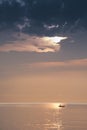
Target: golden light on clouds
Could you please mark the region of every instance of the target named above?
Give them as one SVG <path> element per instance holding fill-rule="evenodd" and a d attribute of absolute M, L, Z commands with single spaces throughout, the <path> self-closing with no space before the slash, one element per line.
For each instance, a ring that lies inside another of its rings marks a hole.
<path fill-rule="evenodd" d="M 44 37 L 30 36 L 26 34 L 26 35 L 24 34 L 19 35 L 21 36 L 16 35 L 14 36 L 18 39 L 16 41 L 12 41 L 12 43 L 8 43 L 10 42 L 4 44 L 1 46 L 0 47 L 0 51 L 3 52 L 15 51 L 20 52 L 39 52 L 37 53 L 45 52 L 43 53 L 50 52 L 55 52 L 60 50 L 60 46 L 59 42 L 63 40 L 67 39 L 67 37 L 60 37 L 56 36 L 52 37 Z"/>

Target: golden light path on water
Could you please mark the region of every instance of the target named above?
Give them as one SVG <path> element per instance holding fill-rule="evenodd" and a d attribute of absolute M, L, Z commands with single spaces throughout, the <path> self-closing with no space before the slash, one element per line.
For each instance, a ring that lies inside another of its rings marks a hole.
<path fill-rule="evenodd" d="M 53 121 L 52 119 L 51 122 L 46 124 L 46 128 L 45 126 L 46 129 L 45 130 L 53 129 L 51 130 L 55 129 L 56 130 L 63 130 L 63 126 L 61 116 L 63 108 L 63 106 L 64 108 L 66 104 L 64 103 L 48 103 L 48 106 L 47 107 L 52 110 L 52 113 L 51 113 L 53 117 Z"/>
<path fill-rule="evenodd" d="M 66 104 L 64 103 L 48 103 L 46 106 L 49 108 L 51 108 L 55 110 L 61 109 L 62 108 L 66 106 Z"/>
<path fill-rule="evenodd" d="M 0 103 L 0 105 L 3 105 L 1 106 L 5 105 L 4 107 L 8 106 L 9 109 L 11 107 L 12 109 L 16 107 L 16 110 L 18 107 L 18 110 L 25 110 L 27 111 L 23 113 L 25 113 L 23 116 L 25 117 L 26 120 L 28 117 L 28 122 L 27 119 L 25 125 L 28 129 L 37 130 L 42 130 L 40 129 L 45 130 L 63 130 L 63 125 L 61 116 L 63 111 L 63 106 L 67 104 L 63 103 L 43 103 L 37 102 L 39 103 Z M 29 117 L 25 116 L 27 115 L 26 113 L 30 113 L 30 115 L 31 115 L 35 118 L 31 118 L 31 116 L 27 116 Z M 29 112 L 31 111 L 32 113 Z"/>

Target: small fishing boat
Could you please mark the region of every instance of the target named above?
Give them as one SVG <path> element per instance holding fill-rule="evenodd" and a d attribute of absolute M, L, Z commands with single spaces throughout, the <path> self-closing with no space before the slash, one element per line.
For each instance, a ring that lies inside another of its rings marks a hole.
<path fill-rule="evenodd" d="M 61 104 L 57 107 L 65 107 L 65 105 L 63 104 Z"/>

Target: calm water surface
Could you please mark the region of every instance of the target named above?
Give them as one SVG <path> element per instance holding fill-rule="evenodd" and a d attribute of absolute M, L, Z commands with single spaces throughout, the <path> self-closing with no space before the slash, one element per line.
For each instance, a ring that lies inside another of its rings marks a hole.
<path fill-rule="evenodd" d="M 74 104 L 68 104 L 64 107 L 58 107 L 59 104 L 55 103 L 52 103 L 48 104 L 0 104 L 0 130 L 87 130 L 87 105 L 83 105 L 79 104 L 78 105 Z"/>

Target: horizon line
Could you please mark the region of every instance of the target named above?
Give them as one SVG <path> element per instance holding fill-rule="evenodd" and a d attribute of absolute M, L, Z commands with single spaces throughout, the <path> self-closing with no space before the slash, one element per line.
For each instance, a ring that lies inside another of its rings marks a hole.
<path fill-rule="evenodd" d="M 74 102 L 69 103 L 71 102 L 0 102 L 0 105 L 32 105 L 37 104 L 35 105 L 45 104 L 49 104 L 54 103 L 52 104 L 59 103 L 57 104 L 61 103 L 59 104 L 64 104 L 77 105 L 75 104 L 79 105 L 83 105 L 87 104 L 87 102 L 84 103 Z"/>

